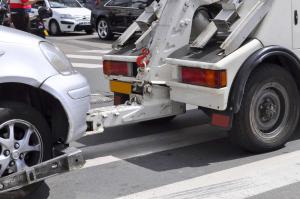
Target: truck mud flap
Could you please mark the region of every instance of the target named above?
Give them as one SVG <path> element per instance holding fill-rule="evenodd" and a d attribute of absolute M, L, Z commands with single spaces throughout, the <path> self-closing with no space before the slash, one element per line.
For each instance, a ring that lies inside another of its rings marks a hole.
<path fill-rule="evenodd" d="M 12 191 L 37 182 L 42 181 L 48 178 L 52 177 L 75 170 L 80 169 L 85 163 L 81 150 L 74 148 L 68 148 L 62 151 L 62 155 L 50 160 L 26 169 L 26 170 L 16 173 L 10 175 L 2 178 L 0 178 L 0 194 L 5 192 Z"/>

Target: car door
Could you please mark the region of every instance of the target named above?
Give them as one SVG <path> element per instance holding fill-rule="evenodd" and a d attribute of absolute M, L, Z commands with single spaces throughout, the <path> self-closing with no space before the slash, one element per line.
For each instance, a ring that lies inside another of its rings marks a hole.
<path fill-rule="evenodd" d="M 293 45 L 294 49 L 300 49 L 300 18 L 299 19 L 300 11 L 300 0 L 292 0 L 292 15 L 293 37 Z"/>
<path fill-rule="evenodd" d="M 106 9 L 109 11 L 109 16 L 111 24 L 113 27 L 117 32 L 123 32 L 128 26 L 128 22 L 129 8 L 131 7 L 132 1 L 133 0 L 111 0 L 105 5 Z"/>
<path fill-rule="evenodd" d="M 150 5 L 153 1 L 154 0 L 132 0 L 132 3 L 129 15 L 129 21 L 130 19 L 129 23 L 130 23 L 129 25 L 135 21 L 144 11 L 145 8 Z"/>

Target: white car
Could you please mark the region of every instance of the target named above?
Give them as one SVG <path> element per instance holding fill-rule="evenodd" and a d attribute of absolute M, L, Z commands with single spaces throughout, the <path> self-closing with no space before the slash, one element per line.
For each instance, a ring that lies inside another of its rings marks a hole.
<path fill-rule="evenodd" d="M 51 35 L 58 35 L 64 32 L 84 31 L 88 34 L 93 34 L 93 29 L 90 22 L 91 16 L 91 12 L 89 9 L 85 8 L 76 0 L 45 0 L 46 7 L 51 8 L 53 15 L 51 18 L 45 20 L 45 26 Z"/>

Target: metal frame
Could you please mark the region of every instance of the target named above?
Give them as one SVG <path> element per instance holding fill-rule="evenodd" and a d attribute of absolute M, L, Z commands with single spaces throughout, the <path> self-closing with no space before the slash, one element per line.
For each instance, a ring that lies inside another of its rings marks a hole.
<path fill-rule="evenodd" d="M 16 190 L 28 185 L 42 181 L 48 178 L 68 172 L 75 170 L 80 169 L 85 163 L 82 152 L 78 149 L 74 148 L 68 148 L 63 151 L 61 156 L 55 158 L 37 165 L 28 168 L 23 171 L 16 173 L 10 175 L 2 178 L 0 178 L 0 194 L 10 191 Z"/>

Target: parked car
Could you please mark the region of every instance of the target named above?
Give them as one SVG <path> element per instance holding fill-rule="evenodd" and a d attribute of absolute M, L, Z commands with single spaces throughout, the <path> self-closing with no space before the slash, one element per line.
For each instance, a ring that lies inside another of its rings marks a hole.
<path fill-rule="evenodd" d="M 112 39 L 115 34 L 120 34 L 124 32 L 139 16 L 143 12 L 145 8 L 153 2 L 153 0 L 103 0 L 99 5 L 92 10 L 91 24 L 96 30 L 99 36 L 99 38 L 105 40 Z"/>
<path fill-rule="evenodd" d="M 9 11 L 8 4 L 6 0 L 0 0 L 0 25 L 9 26 L 10 26 Z"/>
<path fill-rule="evenodd" d="M 50 159 L 54 156 L 53 151 L 57 146 L 64 147 L 84 134 L 87 127 L 86 122 L 86 114 L 89 109 L 90 96 L 90 88 L 85 78 L 73 69 L 72 65 L 62 52 L 54 45 L 48 41 L 36 36 L 10 28 L 0 26 L 0 63 L 1 67 L 0 78 L 0 178 L 25 169 L 26 167 L 35 165 L 43 161 Z M 29 191 L 31 187 L 26 187 L 24 190 Z"/>
<path fill-rule="evenodd" d="M 52 17 L 45 20 L 45 26 L 51 35 L 58 35 L 65 32 L 84 31 L 88 34 L 93 34 L 93 29 L 90 22 L 91 18 L 91 11 L 83 6 L 76 0 L 45 0 L 45 5 L 47 8 L 51 8 L 53 15 Z"/>

